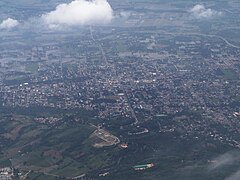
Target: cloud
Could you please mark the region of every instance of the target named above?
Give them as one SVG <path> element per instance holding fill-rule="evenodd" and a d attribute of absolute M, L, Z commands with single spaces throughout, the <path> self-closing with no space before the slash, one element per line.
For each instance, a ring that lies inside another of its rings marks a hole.
<path fill-rule="evenodd" d="M 0 29 L 11 29 L 19 25 L 19 22 L 18 21 L 11 18 L 9 18 L 7 19 L 2 21 L 2 23 L 0 25 Z"/>
<path fill-rule="evenodd" d="M 226 153 L 222 155 L 221 155 L 215 159 L 214 160 L 213 162 L 215 163 L 211 164 L 210 169 L 210 170 L 219 169 L 217 168 L 222 168 L 224 166 L 232 164 L 236 160 L 233 153 Z"/>
<path fill-rule="evenodd" d="M 48 27 L 53 28 L 63 27 L 70 26 L 94 25 L 100 25 L 110 23 L 113 18 L 113 11 L 110 5 L 107 1 L 108 0 L 93 0 L 89 1 L 85 0 L 75 0 L 67 4 L 61 4 L 57 6 L 55 10 L 41 16 L 44 23 L 48 25 Z"/>
<path fill-rule="evenodd" d="M 230 176 L 225 179 L 226 180 L 239 180 L 240 178 L 240 170 L 236 172 Z"/>
<path fill-rule="evenodd" d="M 210 18 L 216 16 L 218 16 L 222 14 L 222 12 L 220 12 L 213 10 L 209 8 L 207 8 L 203 5 L 197 4 L 199 5 L 195 5 L 192 9 L 191 7 L 190 11 L 195 17 L 200 18 Z"/>
<path fill-rule="evenodd" d="M 237 151 L 232 151 L 228 152 L 219 156 L 213 160 L 213 162 L 209 167 L 210 172 L 211 170 L 215 170 L 223 168 L 225 166 L 231 165 L 235 164 L 235 163 L 240 161 L 240 153 Z"/>

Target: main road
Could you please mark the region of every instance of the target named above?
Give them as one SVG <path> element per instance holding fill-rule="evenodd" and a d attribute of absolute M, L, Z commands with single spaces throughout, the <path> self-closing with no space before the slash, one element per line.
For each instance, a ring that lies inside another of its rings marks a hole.
<path fill-rule="evenodd" d="M 91 38 L 93 41 L 94 42 L 98 45 L 99 49 L 101 52 L 103 59 L 105 62 L 107 67 L 111 67 L 111 69 L 113 73 L 111 73 L 115 76 L 115 80 L 117 80 L 118 84 L 118 85 L 124 93 L 125 101 L 127 102 L 128 106 L 130 109 L 132 116 L 133 119 L 134 117 L 134 123 L 131 125 L 136 125 L 140 122 L 139 121 L 133 108 L 130 102 L 128 95 L 126 91 L 126 89 L 122 84 L 117 76 L 117 73 L 116 68 L 114 64 L 110 64 L 107 59 L 106 54 L 100 42 L 99 42 L 94 38 L 93 31 L 92 27 L 90 25 L 90 34 Z"/>

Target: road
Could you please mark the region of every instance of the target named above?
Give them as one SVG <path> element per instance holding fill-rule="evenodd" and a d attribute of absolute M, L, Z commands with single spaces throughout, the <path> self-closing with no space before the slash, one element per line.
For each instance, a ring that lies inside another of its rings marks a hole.
<path fill-rule="evenodd" d="M 135 121 L 132 125 L 136 125 L 140 122 L 139 121 L 134 110 L 135 109 L 133 109 L 128 96 L 126 92 L 126 88 L 123 86 L 118 77 L 117 74 L 116 68 L 114 64 L 110 64 L 107 59 L 106 54 L 101 44 L 102 43 L 100 43 L 94 38 L 93 31 L 92 27 L 90 27 L 90 35 L 92 40 L 98 45 L 99 49 L 100 50 L 103 57 L 104 62 L 105 61 L 107 68 L 111 67 L 112 73 L 117 81 L 118 83 L 118 85 L 124 93 L 124 95 L 126 102 L 127 102 L 131 112 L 132 116 L 133 117 Z"/>

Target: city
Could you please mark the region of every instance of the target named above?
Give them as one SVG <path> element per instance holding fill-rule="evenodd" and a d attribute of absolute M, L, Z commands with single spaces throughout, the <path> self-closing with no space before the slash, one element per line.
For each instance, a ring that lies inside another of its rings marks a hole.
<path fill-rule="evenodd" d="M 87 26 L 68 32 L 47 31 L 46 33 L 33 32 L 27 40 L 23 31 L 18 35 L 1 36 L 0 53 L 0 123 L 2 127 L 0 131 L 0 164 L 6 164 L 0 172 L 0 178 L 6 172 L 9 180 L 13 176 L 28 177 L 75 179 L 79 178 L 92 179 L 119 179 L 123 176 L 133 179 L 155 179 L 160 177 L 174 179 L 185 179 L 212 178 L 218 175 L 217 171 L 207 170 L 211 164 L 216 164 L 218 156 L 230 151 L 231 157 L 233 149 L 238 154 L 240 143 L 239 129 L 240 107 L 240 39 L 232 34 L 239 32 L 239 21 L 234 18 L 240 12 L 234 5 L 235 1 L 229 2 L 229 9 L 224 12 L 214 13 L 218 16 L 229 13 L 223 17 L 217 17 L 214 22 L 199 20 L 198 25 L 195 19 L 187 19 L 179 3 L 175 2 L 170 6 L 166 1 L 162 4 L 157 2 L 148 3 L 144 2 L 137 2 L 132 9 L 127 9 L 134 3 L 130 1 L 125 2 L 109 1 L 117 10 L 130 12 L 120 25 L 115 23 L 105 26 Z M 226 170 L 226 174 L 219 175 L 219 179 L 224 179 L 238 167 L 238 160 L 232 170 Z M 186 175 L 183 171 L 190 166 L 194 169 Z M 198 173 L 202 173 L 202 177 L 198 177 Z M 156 173 L 161 171 L 162 175 Z"/>

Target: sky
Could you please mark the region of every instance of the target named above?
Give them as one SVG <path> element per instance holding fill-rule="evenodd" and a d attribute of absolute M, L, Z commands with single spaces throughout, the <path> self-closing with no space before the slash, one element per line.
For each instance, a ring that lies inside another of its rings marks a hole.
<path fill-rule="evenodd" d="M 78 27 L 92 25 L 105 25 L 122 18 L 122 19 L 126 18 L 130 16 L 130 12 L 126 11 L 116 12 L 108 0 L 74 0 L 70 1 L 67 1 L 64 3 L 57 2 L 52 9 L 49 8 L 40 14 L 34 16 L 30 16 L 29 19 L 22 20 L 18 17 L 14 16 L 10 14 L 5 14 L 5 18 L 0 19 L 0 30 L 7 30 L 16 29 L 17 27 L 21 27 L 25 25 L 31 26 L 32 21 L 36 23 L 34 25 L 38 24 L 42 24 L 47 28 L 54 30 L 62 29 L 72 27 Z M 206 5 L 206 3 L 196 3 L 189 7 L 185 7 L 186 15 L 187 16 L 202 20 L 205 20 L 221 16 L 224 14 L 222 12 Z"/>

